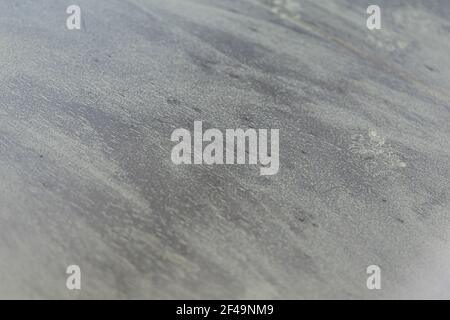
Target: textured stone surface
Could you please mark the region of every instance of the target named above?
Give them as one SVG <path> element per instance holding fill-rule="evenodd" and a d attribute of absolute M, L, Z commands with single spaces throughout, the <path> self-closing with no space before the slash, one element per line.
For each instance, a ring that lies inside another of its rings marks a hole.
<path fill-rule="evenodd" d="M 144 0 L 0 1 L 0 298 L 361 298 L 450 297 L 449 210 L 450 145 L 450 3 L 446 0 L 376 1 L 382 8 L 382 31 L 369 31 L 366 27 L 366 0 Z M 174 166 L 170 161 L 171 133 L 176 127 L 192 128 L 194 120 L 202 120 L 206 128 L 280 128 L 280 173 L 264 178 L 256 166 Z M 74 293 L 65 289 L 65 268 L 72 263 L 82 267 L 82 290 Z M 75 2 L 82 8 L 82 31 L 67 31 L 65 8 Z M 367 291 L 365 267 L 374 264 L 382 267 L 382 291 Z"/>

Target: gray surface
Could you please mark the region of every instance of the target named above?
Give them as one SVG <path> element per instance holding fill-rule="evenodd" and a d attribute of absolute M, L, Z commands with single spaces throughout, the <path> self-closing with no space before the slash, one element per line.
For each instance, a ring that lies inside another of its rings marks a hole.
<path fill-rule="evenodd" d="M 235 0 L 76 0 L 82 9 L 83 30 L 67 31 L 65 8 L 75 1 L 0 1 L 0 298 L 409 298 L 450 297 L 450 254 L 449 250 L 450 102 L 450 2 L 446 0 L 376 1 L 382 7 L 383 31 L 369 31 L 365 26 L 367 1 L 357 0 L 303 1 Z M 192 128 L 194 120 L 204 120 L 204 127 L 229 128 L 280 128 L 280 173 L 264 178 L 255 166 L 174 166 L 170 161 L 171 133 L 176 127 Z M 65 289 L 65 267 L 76 263 L 82 268 L 82 290 L 75 292 Z M 368 291 L 365 268 L 373 263 L 382 267 L 382 291 Z"/>

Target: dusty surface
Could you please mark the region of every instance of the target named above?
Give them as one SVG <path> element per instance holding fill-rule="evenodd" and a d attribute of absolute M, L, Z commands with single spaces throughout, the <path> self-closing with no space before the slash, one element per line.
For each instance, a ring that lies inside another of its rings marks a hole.
<path fill-rule="evenodd" d="M 365 27 L 367 1 L 355 0 L 228 0 L 144 0 L 0 1 L 0 298 L 385 298 L 450 297 L 450 220 L 449 215 L 450 139 L 450 3 L 446 0 L 376 1 L 382 8 L 382 30 L 370 31 Z M 174 166 L 170 160 L 171 132 L 178 127 L 192 128 L 194 120 L 203 120 L 205 128 L 280 128 L 280 173 L 262 178 L 256 166 Z M 76 2 L 82 9 L 82 31 L 67 31 L 65 7 Z M 82 267 L 82 291 L 67 291 L 65 268 L 72 263 Z M 374 264 L 382 268 L 382 291 L 369 291 L 366 287 L 366 266 Z"/>

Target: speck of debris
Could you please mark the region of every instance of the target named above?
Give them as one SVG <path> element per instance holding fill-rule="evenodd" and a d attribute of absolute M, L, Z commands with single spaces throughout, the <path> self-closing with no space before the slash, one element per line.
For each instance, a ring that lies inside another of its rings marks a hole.
<path fill-rule="evenodd" d="M 434 71 L 436 70 L 432 67 L 428 65 L 425 65 L 425 66 L 428 70 L 433 72 Z"/>
<path fill-rule="evenodd" d="M 167 102 L 172 105 L 179 105 L 180 103 L 180 102 L 177 98 L 171 97 L 170 97 L 166 99 Z"/>
<path fill-rule="evenodd" d="M 237 74 L 230 72 L 226 74 L 228 75 L 228 76 L 235 79 L 240 79 L 240 76 Z"/>

